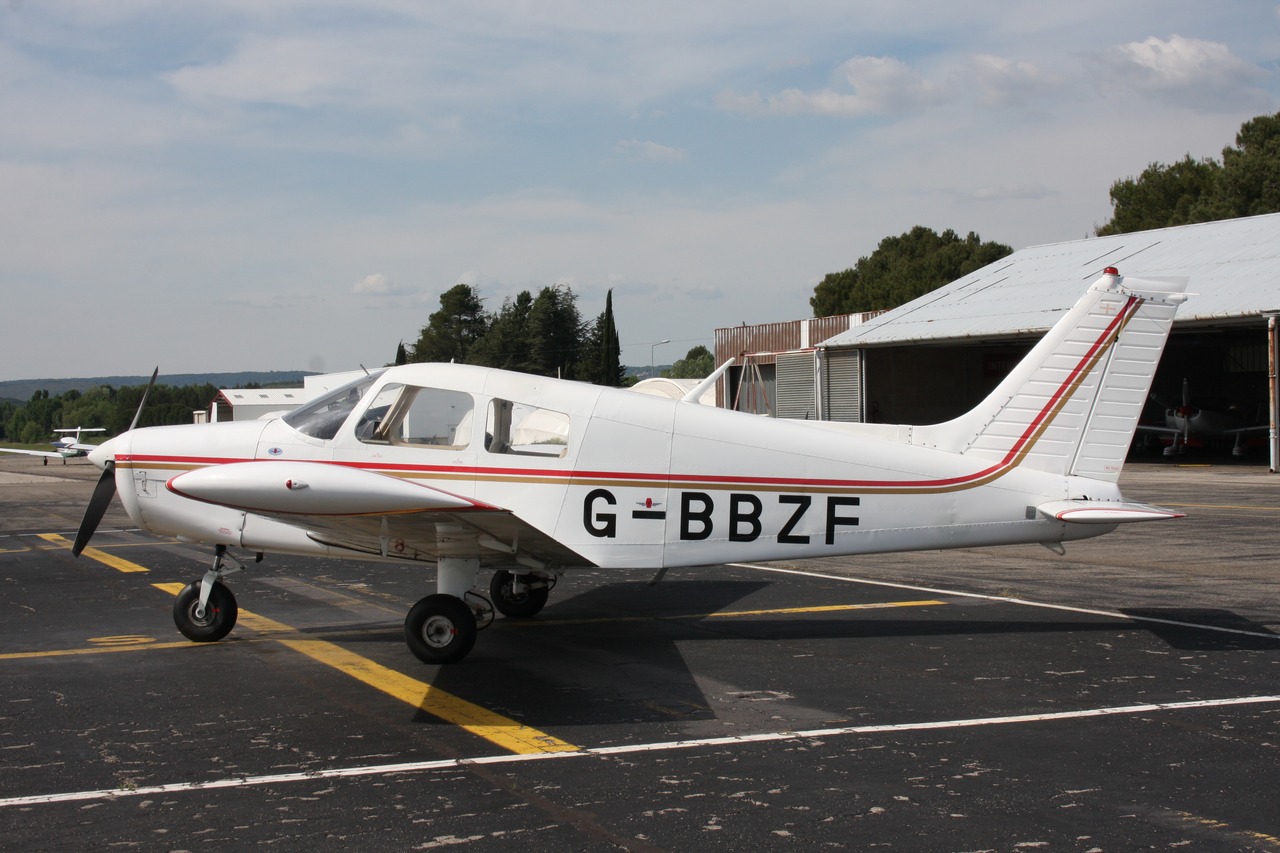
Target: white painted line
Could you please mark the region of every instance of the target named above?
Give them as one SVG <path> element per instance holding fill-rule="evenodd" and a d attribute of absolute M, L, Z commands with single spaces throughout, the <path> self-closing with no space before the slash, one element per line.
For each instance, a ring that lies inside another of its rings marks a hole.
<path fill-rule="evenodd" d="M 1124 613 L 1117 611 L 1062 605 L 988 594 L 943 589 L 856 577 L 743 563 L 730 563 L 725 565 L 753 570 L 869 585 L 941 595 L 979 599 L 1047 609 L 1133 621 L 1138 621 L 1280 641 L 1280 634 L 1247 630 Z"/>
<path fill-rule="evenodd" d="M 1007 725 L 1245 705 L 1280 704 L 1280 694 L 1097 708 L 1063 712 L 939 721 L 840 727 L 795 731 L 766 732 L 757 734 L 591 748 L 570 752 L 523 754 L 502 754 L 470 758 L 398 763 L 269 775 L 239 777 L 219 780 L 37 795 L 0 799 L 0 807 L 30 807 L 40 805 L 252 787 L 462 768 L 471 765 L 494 765 L 553 759 L 601 757 L 625 754 L 844 736 Z"/>

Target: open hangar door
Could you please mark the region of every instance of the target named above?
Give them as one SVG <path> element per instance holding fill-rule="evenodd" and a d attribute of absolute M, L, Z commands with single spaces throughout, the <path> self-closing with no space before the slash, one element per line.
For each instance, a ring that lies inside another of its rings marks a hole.
<path fill-rule="evenodd" d="M 912 424 L 922 425 L 942 422 L 965 413 L 985 397 L 1030 350 L 1035 340 L 1012 339 L 1005 341 L 958 344 L 918 344 L 867 348 L 863 350 L 863 408 L 865 420 L 869 422 Z"/>
<path fill-rule="evenodd" d="M 1183 422 L 1176 419 L 1184 413 L 1193 417 L 1182 448 L 1175 448 L 1171 456 L 1219 461 L 1234 458 L 1256 463 L 1269 461 L 1269 338 L 1266 320 L 1255 317 L 1244 323 L 1175 327 L 1162 357 L 1140 424 L 1167 428 Z M 921 424 L 940 423 L 965 413 L 985 397 L 1034 345 L 1034 338 L 961 343 L 872 347 L 863 350 L 863 417 L 870 422 Z M 1172 443 L 1172 435 L 1139 429 L 1133 444 L 1131 458 L 1159 457 Z"/>
<path fill-rule="evenodd" d="M 1139 429 L 1131 453 L 1132 458 L 1169 451 L 1168 455 L 1183 458 L 1220 460 L 1238 458 L 1257 463 L 1268 461 L 1269 389 L 1268 333 L 1265 320 L 1254 319 L 1248 324 L 1175 326 L 1159 364 L 1141 424 L 1170 427 L 1183 430 L 1185 447 L 1173 445 L 1173 436 Z"/>

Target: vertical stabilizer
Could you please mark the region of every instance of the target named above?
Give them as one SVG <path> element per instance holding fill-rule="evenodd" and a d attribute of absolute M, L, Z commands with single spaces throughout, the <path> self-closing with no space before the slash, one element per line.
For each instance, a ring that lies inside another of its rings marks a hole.
<path fill-rule="evenodd" d="M 1186 278 L 1149 280 L 1125 279 L 1110 267 L 984 401 L 964 416 L 940 425 L 915 428 L 911 443 L 932 445 L 1004 465 L 1020 465 L 1061 475 L 1072 475 L 1116 482 L 1145 402 L 1178 305 L 1185 301 Z"/>

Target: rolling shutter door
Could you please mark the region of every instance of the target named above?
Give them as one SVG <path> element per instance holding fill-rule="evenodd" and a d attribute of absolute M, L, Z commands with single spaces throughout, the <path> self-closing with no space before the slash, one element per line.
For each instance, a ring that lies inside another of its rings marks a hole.
<path fill-rule="evenodd" d="M 856 349 L 836 350 L 825 350 L 824 359 L 823 390 L 825 420 L 851 422 L 862 422 L 862 384 L 861 351 Z"/>
<path fill-rule="evenodd" d="M 813 352 L 777 354 L 776 363 L 776 416 L 780 418 L 805 419 L 812 420 L 817 419 L 817 409 L 815 389 L 815 361 Z"/>

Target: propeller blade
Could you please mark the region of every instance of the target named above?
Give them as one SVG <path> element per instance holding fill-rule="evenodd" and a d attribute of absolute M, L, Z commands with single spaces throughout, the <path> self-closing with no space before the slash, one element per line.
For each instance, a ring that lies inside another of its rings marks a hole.
<path fill-rule="evenodd" d="M 71 549 L 73 556 L 78 557 L 90 540 L 105 514 L 106 510 L 116 493 L 115 468 L 114 457 L 102 462 L 103 471 L 96 485 L 81 522 Z M 157 365 L 143 394 L 128 431 L 129 433 L 136 428 L 152 388 L 155 386 L 159 369 Z M 111 440 L 95 449 L 98 453 L 109 453 L 108 447 L 116 440 Z"/>
<path fill-rule="evenodd" d="M 158 365 L 157 365 L 144 392 L 137 410 L 129 428 L 130 431 L 136 428 L 142 411 L 145 406 L 148 397 L 156 382 L 158 374 Z"/>
<path fill-rule="evenodd" d="M 90 501 L 87 506 L 71 550 L 73 556 L 79 556 L 95 532 L 116 492 L 116 486 L 114 472 L 115 466 L 113 461 L 106 461 L 103 471 L 96 485 Z"/>

